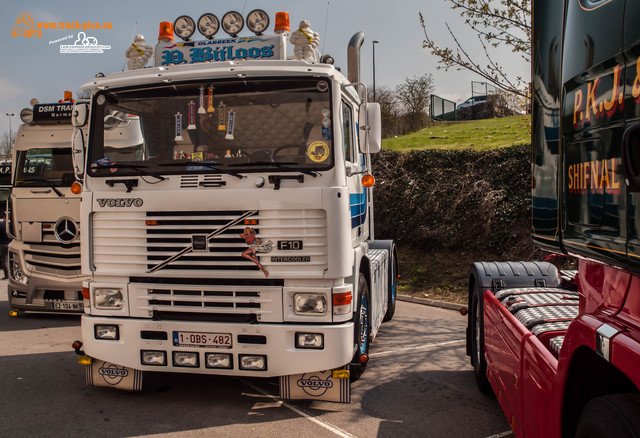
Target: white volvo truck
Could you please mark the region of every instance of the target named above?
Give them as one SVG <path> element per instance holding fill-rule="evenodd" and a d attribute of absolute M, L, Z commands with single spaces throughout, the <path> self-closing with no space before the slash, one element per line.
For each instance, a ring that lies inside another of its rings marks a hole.
<path fill-rule="evenodd" d="M 74 160 L 82 186 L 82 220 L 88 231 L 82 234 L 82 269 L 89 277 L 83 288 L 82 342 L 74 343 L 90 384 L 140 390 L 142 370 L 238 376 L 280 377 L 281 397 L 350 401 L 350 381 L 359 377 L 367 364 L 369 347 L 384 320 L 391 319 L 395 308 L 396 249 L 392 241 L 374 241 L 371 164 L 370 154 L 380 151 L 380 106 L 365 101 L 366 89 L 359 81 L 359 49 L 365 36 L 356 33 L 349 44 L 349 79 L 315 52 L 307 60 L 287 58 L 288 31 L 283 12 L 277 15 L 275 36 L 262 36 L 266 13 L 252 10 L 247 19 L 256 36 L 238 37 L 239 13 L 228 13 L 220 20 L 206 13 L 197 25 L 208 38 L 220 22 L 228 38 L 190 41 L 194 20 L 184 16 L 175 21 L 175 30 L 185 41 L 174 43 L 170 22 L 160 23 L 160 41 L 155 49 L 155 66 L 99 76 L 82 87 L 93 91 L 90 106 L 75 105 Z M 318 37 L 305 25 L 299 31 L 309 42 Z M 141 55 L 146 47 L 140 43 L 131 47 Z M 313 50 L 303 44 L 298 59 Z"/>
<path fill-rule="evenodd" d="M 32 102 L 33 108 L 24 108 L 21 113 L 23 123 L 19 128 L 15 142 L 12 160 L 12 175 L 13 189 L 9 199 L 7 232 L 14 239 L 9 245 L 9 267 L 8 298 L 14 316 L 24 311 L 78 313 L 83 312 L 82 279 L 80 259 L 80 195 L 72 193 L 71 186 L 75 179 L 72 165 L 71 140 L 73 129 L 70 121 L 73 102 L 69 92 L 59 103 L 39 104 L 34 98 Z"/>

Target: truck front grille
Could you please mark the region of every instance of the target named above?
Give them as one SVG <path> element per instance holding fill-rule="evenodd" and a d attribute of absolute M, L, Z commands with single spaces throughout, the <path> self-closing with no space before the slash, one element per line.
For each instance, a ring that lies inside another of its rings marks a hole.
<path fill-rule="evenodd" d="M 266 278 L 256 263 L 243 254 L 249 249 L 249 244 L 240 236 L 246 227 L 252 227 L 261 244 L 256 250 L 256 256 L 271 278 L 322 276 L 327 267 L 327 223 L 325 210 L 263 210 L 232 226 L 210 239 L 207 246 L 201 250 L 190 251 L 159 267 L 158 266 L 186 248 L 190 248 L 195 239 L 210 235 L 247 212 L 219 210 L 215 211 L 195 211 L 111 212 L 99 212 L 94 215 L 92 228 L 94 245 L 92 261 L 96 271 L 137 277 L 151 274 L 216 278 Z M 279 245 L 280 242 L 296 242 L 295 244 Z"/>
<path fill-rule="evenodd" d="M 42 243 L 30 243 L 24 251 L 25 261 L 29 268 L 37 272 L 56 275 L 66 277 L 73 277 L 81 274 L 81 262 L 80 243 L 63 244 L 58 242 L 51 242 L 46 240 Z"/>

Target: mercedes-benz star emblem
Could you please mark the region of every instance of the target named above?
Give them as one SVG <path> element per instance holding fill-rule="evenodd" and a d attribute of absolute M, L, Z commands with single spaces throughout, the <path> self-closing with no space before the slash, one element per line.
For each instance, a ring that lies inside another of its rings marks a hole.
<path fill-rule="evenodd" d="M 74 240 L 76 236 L 78 231 L 78 227 L 76 223 L 73 219 L 67 217 L 63 217 L 56 222 L 54 229 L 55 235 L 58 240 L 63 243 L 68 243 Z"/>

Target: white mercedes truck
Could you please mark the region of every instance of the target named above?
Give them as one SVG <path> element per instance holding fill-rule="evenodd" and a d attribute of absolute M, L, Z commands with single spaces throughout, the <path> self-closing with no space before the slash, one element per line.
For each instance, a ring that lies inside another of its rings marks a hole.
<path fill-rule="evenodd" d="M 207 40 L 191 41 L 196 21 L 186 16 L 161 24 L 154 66 L 99 76 L 83 86 L 93 92 L 90 105 L 76 104 L 74 111 L 74 161 L 82 187 L 81 219 L 88 231 L 82 234 L 82 272 L 89 276 L 83 287 L 82 341 L 74 343 L 90 384 L 140 390 L 143 370 L 236 376 L 280 377 L 281 397 L 349 401 L 351 381 L 359 377 L 367 364 L 369 347 L 382 323 L 392 317 L 395 309 L 396 250 L 393 241 L 374 240 L 371 162 L 370 155 L 380 150 L 380 106 L 366 102 L 366 89 L 359 81 L 359 50 L 365 36 L 358 32 L 349 42 L 349 78 L 344 76 L 327 55 L 317 54 L 317 35 L 304 20 L 299 29 L 289 33 L 287 13 L 277 13 L 274 36 L 262 34 L 270 20 L 263 10 L 249 12 L 246 22 L 255 36 L 238 37 L 245 19 L 235 11 L 220 19 L 209 13 L 199 18 L 197 27 Z M 149 49 L 140 35 L 127 53 L 143 55 Z M 287 57 L 288 40 L 295 41 L 294 56 Z M 213 39 L 220 25 L 228 37 Z M 172 27 L 183 41 L 174 43 Z"/>
<path fill-rule="evenodd" d="M 64 100 L 54 103 L 41 104 L 32 98 L 33 108 L 24 108 L 21 113 L 23 124 L 19 128 L 15 142 L 12 160 L 12 178 L 13 188 L 7 206 L 8 217 L 7 232 L 13 240 L 9 245 L 9 266 L 8 299 L 14 316 L 26 311 L 45 312 L 82 313 L 83 309 L 80 243 L 80 194 L 72 192 L 71 185 L 76 181 L 72 165 L 71 140 L 73 129 L 70 121 L 73 102 L 68 91 Z"/>

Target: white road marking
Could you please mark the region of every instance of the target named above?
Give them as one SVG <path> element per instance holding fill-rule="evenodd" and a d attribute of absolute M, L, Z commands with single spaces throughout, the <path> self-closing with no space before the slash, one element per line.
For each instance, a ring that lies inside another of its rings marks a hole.
<path fill-rule="evenodd" d="M 326 429 L 340 437 L 347 438 L 357 438 L 357 437 L 343 430 L 338 427 L 309 414 L 294 406 L 289 404 L 285 401 L 282 401 L 282 406 L 283 406 L 304 418 Z M 278 397 L 270 394 L 242 378 L 236 378 L 247 386 L 269 398 L 275 401 L 281 401 Z"/>
<path fill-rule="evenodd" d="M 513 431 L 511 430 L 505 432 L 498 434 L 497 434 L 487 437 L 488 438 L 500 438 L 508 436 L 513 435 Z"/>
<path fill-rule="evenodd" d="M 449 345 L 464 343 L 466 339 L 459 339 L 457 340 L 449 341 L 437 343 L 425 344 L 419 346 L 402 348 L 394 350 L 384 351 L 372 353 L 368 356 L 373 357 L 391 355 L 393 354 L 410 352 L 411 351 L 427 349 L 434 348 L 442 346 Z"/>

